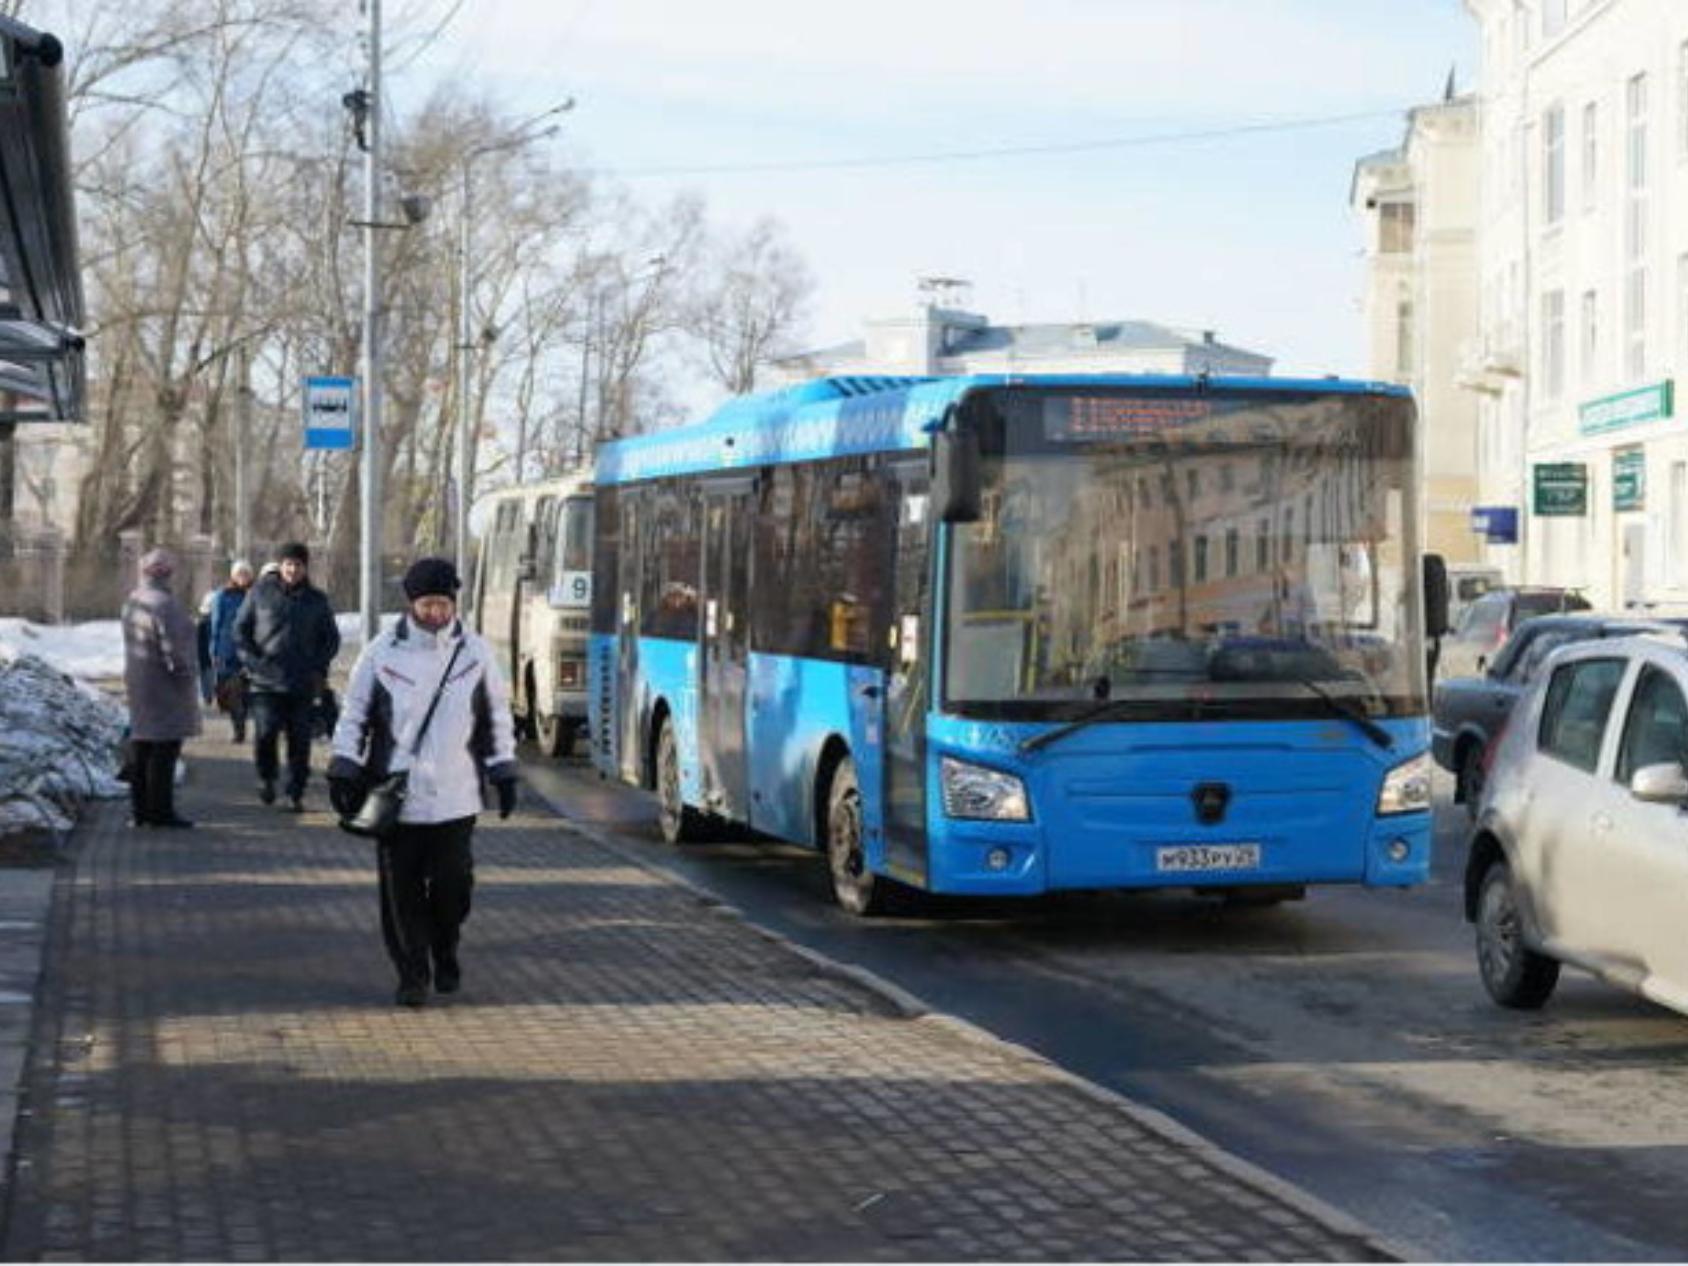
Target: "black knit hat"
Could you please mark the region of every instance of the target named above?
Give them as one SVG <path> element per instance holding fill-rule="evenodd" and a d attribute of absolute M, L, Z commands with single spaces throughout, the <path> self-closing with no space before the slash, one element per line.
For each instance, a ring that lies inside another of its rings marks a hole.
<path fill-rule="evenodd" d="M 277 561 L 295 560 L 308 567 L 310 559 L 310 552 L 307 545 L 302 542 L 294 541 L 282 545 L 276 555 Z"/>
<path fill-rule="evenodd" d="M 418 560 L 409 567 L 403 579 L 403 589 L 407 598 L 412 601 L 425 596 L 441 595 L 455 599 L 460 583 L 456 569 L 450 561 L 442 558 L 431 557 Z"/>

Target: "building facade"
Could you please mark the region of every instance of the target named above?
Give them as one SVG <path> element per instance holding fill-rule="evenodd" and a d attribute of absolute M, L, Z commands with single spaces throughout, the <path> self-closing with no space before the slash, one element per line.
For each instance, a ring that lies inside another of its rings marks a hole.
<path fill-rule="evenodd" d="M 1479 172 L 1478 113 L 1474 97 L 1451 98 L 1410 111 L 1402 145 L 1361 159 L 1354 168 L 1350 204 L 1363 230 L 1366 267 L 1362 303 L 1367 332 L 1369 376 L 1411 387 L 1423 421 L 1423 512 L 1427 548 L 1454 562 L 1483 562 L 1484 539 L 1473 530 L 1471 512 L 1478 493 L 1477 398 L 1462 377 L 1463 362 L 1477 329 L 1476 254 Z"/>
<path fill-rule="evenodd" d="M 1688 606 L 1688 432 L 1676 401 L 1676 380 L 1688 358 L 1688 3 L 1670 0 L 1464 0 L 1481 27 L 1481 184 L 1478 238 L 1479 328 L 1467 374 L 1478 396 L 1479 503 L 1518 514 L 1519 544 L 1505 550 L 1514 580 L 1581 587 L 1598 607 Z"/>
<path fill-rule="evenodd" d="M 1143 320 L 996 326 L 984 315 L 930 301 L 919 303 L 909 315 L 868 319 L 862 339 L 773 360 L 766 381 L 773 388 L 824 376 L 863 374 L 955 375 L 985 373 L 1109 373 L 1269 375 L 1273 358 L 1220 342 L 1212 331 L 1186 332 Z"/>

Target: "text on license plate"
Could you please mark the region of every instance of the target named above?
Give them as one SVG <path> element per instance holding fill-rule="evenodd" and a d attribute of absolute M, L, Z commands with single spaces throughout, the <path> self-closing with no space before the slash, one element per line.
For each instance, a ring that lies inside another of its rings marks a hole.
<path fill-rule="evenodd" d="M 1185 872 L 1259 869 L 1262 849 L 1255 843 L 1233 844 L 1193 845 L 1161 847 L 1156 850 L 1156 869 L 1160 872 Z"/>

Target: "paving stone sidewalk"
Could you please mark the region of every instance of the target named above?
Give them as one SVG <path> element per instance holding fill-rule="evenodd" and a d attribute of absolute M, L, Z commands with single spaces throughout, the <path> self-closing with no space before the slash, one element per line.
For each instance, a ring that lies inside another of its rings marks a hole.
<path fill-rule="evenodd" d="M 1383 1260 L 1380 1244 L 1288 1188 L 1017 1050 L 937 1018 L 911 1018 L 881 995 L 761 934 L 692 891 L 567 828 L 529 802 L 508 824 L 485 816 L 477 833 L 477 891 L 464 942 L 464 992 L 416 1012 L 396 1008 L 378 933 L 373 861 L 366 845 L 333 829 L 318 783 L 302 820 L 256 804 L 246 764 L 230 746 L 199 742 L 180 804 L 201 826 L 191 833 L 129 831 L 119 805 L 101 806 L 59 873 L 7 1209 L 3 1254 L 10 1260 L 1037 1260 Z"/>

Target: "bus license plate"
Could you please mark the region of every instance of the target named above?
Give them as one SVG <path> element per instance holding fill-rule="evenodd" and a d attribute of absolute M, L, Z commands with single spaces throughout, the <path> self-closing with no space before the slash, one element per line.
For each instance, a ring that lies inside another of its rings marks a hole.
<path fill-rule="evenodd" d="M 1197 872 L 1231 870 L 1253 870 L 1259 868 L 1261 859 L 1261 845 L 1254 843 L 1191 845 L 1158 848 L 1156 854 L 1157 872 Z"/>

